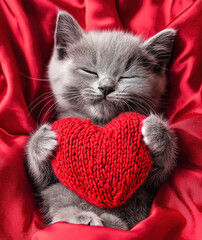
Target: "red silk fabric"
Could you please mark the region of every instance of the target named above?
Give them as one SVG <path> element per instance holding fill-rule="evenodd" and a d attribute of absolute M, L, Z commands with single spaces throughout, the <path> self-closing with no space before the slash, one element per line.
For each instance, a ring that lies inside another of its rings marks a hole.
<path fill-rule="evenodd" d="M 175 240 L 180 239 L 201 240 L 202 236 L 202 109 L 201 101 L 202 95 L 202 66 L 202 0 L 163 0 L 116 0 L 29 0 L 0 0 L 0 6 L 0 195 L 0 239 L 6 239 L 25 240 L 29 239 L 38 240 L 67 239 L 71 240 L 83 239 L 87 240 L 98 239 L 113 240 L 111 239 L 136 240 L 164 239 Z M 149 217 L 137 225 L 131 231 L 123 231 L 101 227 L 93 227 L 58 223 L 46 228 L 42 222 L 40 212 L 34 201 L 32 189 L 24 169 L 24 147 L 30 132 L 36 128 L 37 124 L 49 119 L 52 113 L 47 111 L 51 105 L 51 100 L 48 95 L 42 95 L 49 91 L 47 81 L 38 78 L 46 78 L 46 67 L 50 58 L 53 45 L 53 39 L 56 15 L 58 8 L 64 9 L 73 15 L 85 30 L 100 29 L 123 29 L 140 34 L 146 39 L 164 28 L 174 27 L 179 30 L 174 47 L 174 52 L 170 61 L 168 77 L 168 92 L 165 102 L 165 111 L 172 127 L 176 129 L 179 140 L 178 168 L 168 182 L 159 191 L 153 203 Z"/>

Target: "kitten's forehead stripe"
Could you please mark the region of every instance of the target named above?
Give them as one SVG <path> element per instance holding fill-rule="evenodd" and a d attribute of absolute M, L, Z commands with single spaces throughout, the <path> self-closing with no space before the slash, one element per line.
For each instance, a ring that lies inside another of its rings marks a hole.
<path fill-rule="evenodd" d="M 67 56 L 67 52 L 65 48 L 58 48 L 58 60 L 62 60 L 66 58 Z"/>
<path fill-rule="evenodd" d="M 125 67 L 125 71 L 126 71 L 130 68 L 134 61 L 135 57 L 133 56 L 129 58 L 127 62 Z"/>
<path fill-rule="evenodd" d="M 140 47 L 140 39 L 129 34 L 125 34 L 121 32 L 90 32 L 79 41 L 79 43 L 75 44 L 70 51 L 71 56 L 74 58 L 75 63 L 82 65 L 85 65 L 90 68 L 94 67 L 99 72 L 108 72 L 112 76 L 116 76 L 120 72 L 124 71 L 126 63 L 131 56 L 136 56 L 139 51 Z"/>

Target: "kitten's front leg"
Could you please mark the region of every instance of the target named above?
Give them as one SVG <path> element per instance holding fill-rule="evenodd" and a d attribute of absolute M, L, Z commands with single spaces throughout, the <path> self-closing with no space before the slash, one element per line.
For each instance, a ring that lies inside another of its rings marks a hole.
<path fill-rule="evenodd" d="M 48 124 L 44 124 L 32 135 L 31 136 L 28 142 L 26 151 L 27 153 L 27 162 L 28 170 L 30 174 L 33 179 L 38 191 L 44 189 L 55 177 L 51 165 L 49 161 L 53 154 L 57 146 L 57 136 L 55 132 L 51 130 L 51 126 Z"/>
<path fill-rule="evenodd" d="M 169 123 L 161 117 L 157 115 L 152 114 L 143 121 L 142 133 L 144 142 L 148 146 L 152 153 L 153 157 L 153 161 L 152 168 L 150 171 L 148 178 L 146 182 L 150 187 L 157 188 L 169 177 L 172 171 L 176 165 L 176 138 L 175 134 L 173 130 L 169 128 Z"/>

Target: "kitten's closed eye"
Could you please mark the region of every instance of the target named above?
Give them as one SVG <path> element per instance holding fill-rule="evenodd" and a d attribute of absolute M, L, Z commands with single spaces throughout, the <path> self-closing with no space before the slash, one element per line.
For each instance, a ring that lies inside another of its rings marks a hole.
<path fill-rule="evenodd" d="M 79 68 L 78 71 L 83 74 L 90 76 L 98 77 L 98 73 L 85 68 Z"/>
<path fill-rule="evenodd" d="M 129 79 L 138 78 L 140 76 L 136 75 L 131 75 L 133 76 L 121 76 L 118 81 L 122 80 L 123 79 Z"/>

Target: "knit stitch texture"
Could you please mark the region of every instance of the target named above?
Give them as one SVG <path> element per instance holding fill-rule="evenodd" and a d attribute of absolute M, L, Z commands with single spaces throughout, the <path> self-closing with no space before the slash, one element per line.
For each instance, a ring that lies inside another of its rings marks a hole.
<path fill-rule="evenodd" d="M 57 121 L 52 124 L 52 128 L 58 135 L 58 144 L 59 144 L 55 158 L 51 161 L 53 169 L 60 182 L 73 191 L 88 202 L 102 208 L 114 208 L 124 204 L 145 180 L 151 167 L 152 161 L 152 157 L 150 151 L 143 142 L 141 132 L 142 122 L 145 116 L 135 113 L 124 113 L 102 128 L 94 124 L 89 120 L 85 120 L 74 118 L 68 118 Z"/>

